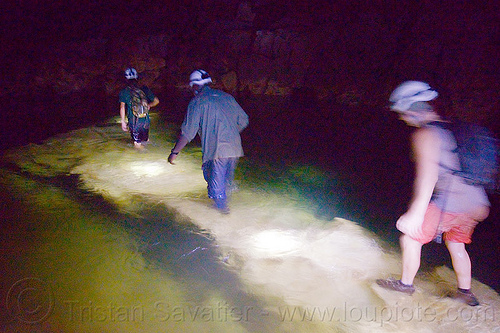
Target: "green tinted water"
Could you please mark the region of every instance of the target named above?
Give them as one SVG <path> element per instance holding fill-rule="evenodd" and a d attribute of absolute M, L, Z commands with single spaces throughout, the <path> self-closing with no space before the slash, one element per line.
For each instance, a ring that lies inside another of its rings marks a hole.
<path fill-rule="evenodd" d="M 241 189 L 231 198 L 231 215 L 224 216 L 211 209 L 200 168 L 201 154 L 195 143 L 185 148 L 174 166 L 166 163 L 166 155 L 173 143 L 174 134 L 153 121 L 151 142 L 145 151 L 135 151 L 113 118 L 108 124 L 83 129 L 53 138 L 40 145 L 30 145 L 6 152 L 0 172 L 2 268 L 1 291 L 1 327 L 4 332 L 363 332 L 411 332 L 417 327 L 433 332 L 449 313 L 450 302 L 442 299 L 442 290 L 432 289 L 437 279 L 441 286 L 453 283 L 453 276 L 445 269 L 421 282 L 427 288 L 412 299 L 404 299 L 381 293 L 373 285 L 374 278 L 399 272 L 399 257 L 383 249 L 383 244 L 377 237 L 353 222 L 332 217 L 338 209 L 325 196 L 322 205 L 326 209 L 318 211 L 307 188 L 327 191 L 336 180 L 315 167 L 299 166 L 253 168 L 245 159 L 236 173 Z M 415 310 L 415 303 L 432 308 L 436 313 L 435 320 L 422 323 L 417 316 L 409 321 L 397 320 L 398 310 Z M 469 329 L 471 322 L 456 321 L 450 331 Z M 496 322 L 484 317 L 480 329 L 492 327 Z M 492 304 L 499 301 L 485 290 L 483 298 L 490 297 Z"/>

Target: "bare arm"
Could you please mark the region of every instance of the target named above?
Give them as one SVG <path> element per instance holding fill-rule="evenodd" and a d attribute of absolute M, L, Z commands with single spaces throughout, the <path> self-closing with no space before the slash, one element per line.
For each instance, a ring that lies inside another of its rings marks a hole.
<path fill-rule="evenodd" d="M 414 154 L 416 171 L 413 196 L 409 210 L 416 210 L 419 214 L 424 214 L 430 201 L 434 188 L 438 179 L 440 150 L 440 138 L 436 133 L 429 129 L 421 129 L 415 133 L 412 142 L 412 149 Z"/>
<path fill-rule="evenodd" d="M 154 107 L 158 105 L 159 104 L 159 100 L 156 96 L 153 101 L 150 103 L 149 102 L 149 107 Z"/>
<path fill-rule="evenodd" d="M 434 190 L 438 177 L 439 168 L 440 146 L 440 138 L 432 129 L 426 128 L 421 128 L 416 131 L 412 138 L 412 149 L 415 162 L 415 178 L 413 188 L 413 195 L 408 210 L 397 222 L 397 228 L 402 232 L 411 236 L 418 237 L 421 232 L 421 228 L 427 208 Z"/>

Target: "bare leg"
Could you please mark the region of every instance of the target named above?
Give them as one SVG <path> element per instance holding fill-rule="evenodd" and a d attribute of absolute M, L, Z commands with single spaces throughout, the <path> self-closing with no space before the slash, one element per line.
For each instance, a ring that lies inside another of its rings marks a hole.
<path fill-rule="evenodd" d="M 452 261 L 452 263 L 457 279 L 458 288 L 465 289 L 471 289 L 471 263 L 470 258 L 465 248 L 465 243 L 457 243 L 449 241 L 446 241 L 446 245 L 450 254 Z"/>
<path fill-rule="evenodd" d="M 403 266 L 402 271 L 401 282 L 407 285 L 412 285 L 415 277 L 418 271 L 420 264 L 422 244 L 406 235 L 402 235 L 400 238 L 400 244 L 402 252 L 402 262 Z"/>
<path fill-rule="evenodd" d="M 401 278 L 399 281 L 392 278 L 386 279 L 377 279 L 376 281 L 378 285 L 386 289 L 397 291 L 411 295 L 415 292 L 415 288 L 413 286 L 413 281 L 420 266 L 420 260 L 422 244 L 416 241 L 404 234 L 400 237 L 400 241 L 402 252 L 402 262 L 403 264 Z"/>

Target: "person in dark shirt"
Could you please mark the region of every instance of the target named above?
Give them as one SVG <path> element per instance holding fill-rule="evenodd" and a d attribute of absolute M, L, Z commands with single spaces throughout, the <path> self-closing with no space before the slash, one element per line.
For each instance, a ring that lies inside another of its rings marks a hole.
<path fill-rule="evenodd" d="M 143 107 L 147 110 L 159 104 L 159 100 L 147 86 L 140 86 L 138 80 L 138 72 L 133 68 L 127 68 L 125 72 L 125 77 L 127 80 L 127 87 L 122 90 L 119 95 L 121 123 L 122 131 L 129 131 L 135 148 L 141 149 L 144 147 L 142 143 L 149 141 L 149 135 L 150 121 L 149 112 L 147 111 L 142 114 L 133 113 L 133 98 L 142 98 Z"/>

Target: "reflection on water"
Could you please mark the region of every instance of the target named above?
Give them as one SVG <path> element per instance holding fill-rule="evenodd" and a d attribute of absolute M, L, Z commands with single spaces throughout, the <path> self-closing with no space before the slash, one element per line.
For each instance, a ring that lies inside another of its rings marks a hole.
<path fill-rule="evenodd" d="M 111 212 L 91 210 L 70 199 L 56 189 L 35 184 L 23 179 L 23 186 L 33 186 L 31 193 L 22 198 L 24 204 L 32 208 L 18 220 L 4 221 L 22 226 L 29 218 L 28 230 L 11 230 L 12 234 L 22 232 L 23 239 L 11 239 L 7 248 L 16 261 L 3 271 L 18 275 L 16 279 L 11 275 L 8 282 L 12 284 L 25 276 L 39 278 L 54 295 L 55 305 L 47 323 L 65 330 L 82 332 L 133 331 L 153 332 L 172 331 L 194 332 L 209 331 L 254 331 L 250 328 L 243 330 L 237 321 L 226 323 L 217 329 L 206 323 L 207 318 L 200 320 L 202 313 L 205 317 L 213 315 L 207 311 L 221 307 L 221 311 L 243 304 L 257 308 L 260 304 L 244 293 L 233 295 L 240 289 L 234 275 L 225 269 L 214 251 L 212 242 L 193 230 L 176 229 L 166 215 L 156 215 L 150 219 L 137 218 Z M 37 316 L 29 314 L 30 310 L 23 303 L 21 308 L 14 307 L 8 310 L 24 323 L 31 317 L 36 324 Z M 37 310 L 42 320 L 49 308 Z M 175 310 L 179 319 L 168 320 Z M 15 252 L 14 246 L 26 248 Z M 181 327 L 174 329 L 178 323 L 182 323 Z M 199 318 L 195 318 L 199 308 Z"/>
<path fill-rule="evenodd" d="M 6 152 L 0 174 L 2 218 L 2 300 L 1 325 L 4 332 L 387 332 L 435 331 L 445 321 L 446 331 L 465 331 L 474 328 L 483 333 L 498 324 L 498 319 L 487 315 L 479 320 L 448 320 L 449 309 L 460 306 L 443 296 L 453 287 L 453 275 L 444 267 L 420 279 L 421 290 L 411 299 L 383 292 L 373 285 L 374 278 L 399 273 L 399 258 L 373 234 L 355 223 L 338 217 L 338 208 L 319 211 L 313 197 L 296 183 L 319 187 L 336 182 L 317 168 L 305 166 L 290 166 L 284 171 L 252 169 L 251 161 L 243 161 L 237 175 L 241 189 L 231 197 L 231 214 L 226 217 L 211 209 L 200 169 L 201 154 L 196 145 L 187 146 L 173 166 L 165 161 L 175 135 L 164 128 L 154 118 L 151 142 L 145 151 L 134 150 L 114 119 L 107 125 L 90 127 L 56 137 L 40 145 L 30 145 Z M 475 288 L 488 310 L 498 309 L 499 298 L 485 286 L 475 281 Z M 432 309 L 435 317 L 398 319 L 397 314 L 417 310 L 416 305 Z M 330 202 L 324 196 L 323 207 Z"/>

